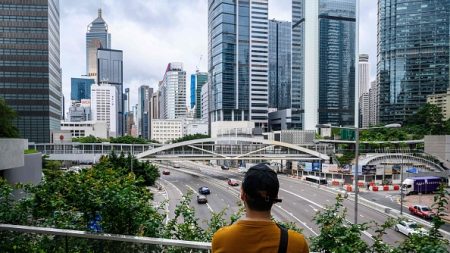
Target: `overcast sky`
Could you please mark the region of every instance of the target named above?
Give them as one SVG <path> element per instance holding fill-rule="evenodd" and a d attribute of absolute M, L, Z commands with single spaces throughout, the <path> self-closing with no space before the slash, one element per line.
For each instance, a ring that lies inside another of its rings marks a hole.
<path fill-rule="evenodd" d="M 123 50 L 124 54 L 124 88 L 130 88 L 132 96 L 132 103 L 137 103 L 137 88 L 144 84 L 156 89 L 158 81 L 162 79 L 166 67 L 169 62 L 183 62 L 187 75 L 187 86 L 190 82 L 189 75 L 195 72 L 197 66 L 202 71 L 207 71 L 207 0 L 102 0 L 76 0 L 61 0 L 61 65 L 63 73 L 63 92 L 66 98 L 66 109 L 70 102 L 70 77 L 79 77 L 86 72 L 85 55 L 85 36 L 88 24 L 96 18 L 98 7 L 102 7 L 104 20 L 109 24 L 109 30 L 112 35 L 112 48 Z M 376 38 L 377 0 L 360 0 L 361 4 L 360 39 L 360 53 L 368 53 L 370 57 L 371 69 L 371 81 L 376 77 Z M 269 0 L 269 19 L 291 20 L 291 0 Z"/>

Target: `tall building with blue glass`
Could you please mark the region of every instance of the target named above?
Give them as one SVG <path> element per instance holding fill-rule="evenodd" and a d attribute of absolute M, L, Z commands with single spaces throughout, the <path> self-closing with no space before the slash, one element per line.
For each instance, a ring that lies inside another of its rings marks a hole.
<path fill-rule="evenodd" d="M 408 1 L 400 0 L 378 0 L 378 55 L 377 74 L 379 93 L 379 122 L 384 123 L 391 123 L 404 121 L 426 103 L 428 94 L 445 93 L 449 85 L 450 37 L 450 0 L 412 0 Z"/>
<path fill-rule="evenodd" d="M 267 129 L 268 113 L 268 0 L 241 0 L 237 1 L 227 0 L 208 0 L 208 60 L 209 108 L 211 122 L 222 121 L 253 121 L 256 127 Z"/>
<path fill-rule="evenodd" d="M 74 101 L 81 101 L 81 99 L 91 99 L 91 87 L 95 82 L 95 80 L 88 78 L 71 78 L 71 100 Z"/>
<path fill-rule="evenodd" d="M 319 0 L 315 1 L 305 0 L 292 0 L 292 84 L 291 93 L 293 113 L 293 121 L 300 121 L 304 129 L 309 130 L 315 129 L 317 123 L 343 126 L 354 125 L 355 111 L 355 65 L 356 7 L 356 0 Z"/>
<path fill-rule="evenodd" d="M 269 23 L 269 107 L 281 110 L 291 108 L 291 36 L 292 26 L 292 22 L 274 20 L 270 20 Z"/>
<path fill-rule="evenodd" d="M 59 20 L 60 8 L 58 0 L 9 0 L 1 2 L 0 7 L 0 98 L 3 98 L 10 107 L 17 112 L 18 117 L 14 123 L 18 127 L 21 137 L 25 138 L 32 142 L 49 143 L 52 130 L 59 130 L 62 111 L 62 87 L 60 61 L 60 29 Z"/>
<path fill-rule="evenodd" d="M 208 73 L 203 72 L 199 72 L 197 69 L 196 73 L 191 75 L 190 99 L 190 103 L 191 109 L 195 109 L 195 118 L 201 118 L 201 91 L 202 87 L 208 80 Z"/>

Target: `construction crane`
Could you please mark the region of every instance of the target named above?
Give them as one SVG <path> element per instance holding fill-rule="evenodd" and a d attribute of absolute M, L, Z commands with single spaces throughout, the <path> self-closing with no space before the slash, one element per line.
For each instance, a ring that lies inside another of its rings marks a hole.
<path fill-rule="evenodd" d="M 199 66 L 201 62 L 203 55 L 200 55 L 200 57 L 197 65 L 196 66 L 196 72 L 199 72 Z"/>

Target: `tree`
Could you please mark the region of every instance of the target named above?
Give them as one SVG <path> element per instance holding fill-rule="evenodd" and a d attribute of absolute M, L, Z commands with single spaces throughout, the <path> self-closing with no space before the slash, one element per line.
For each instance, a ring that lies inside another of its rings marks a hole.
<path fill-rule="evenodd" d="M 0 138 L 19 138 L 20 136 L 19 132 L 17 128 L 13 123 L 13 121 L 17 116 L 16 112 L 9 107 L 6 103 L 4 99 L 0 98 Z"/>
<path fill-rule="evenodd" d="M 446 122 L 444 121 L 444 117 L 441 108 L 435 105 L 427 103 L 418 110 L 415 114 L 411 116 L 406 120 L 405 125 L 406 126 L 418 134 L 425 135 L 439 135 L 446 134 Z"/>
<path fill-rule="evenodd" d="M 177 143 L 191 140 L 200 139 L 211 138 L 209 137 L 211 136 L 202 134 L 196 133 L 198 134 L 187 135 L 183 137 L 176 139 L 172 140 L 172 143 Z"/>
<path fill-rule="evenodd" d="M 107 140 L 105 139 L 99 138 L 92 135 L 89 135 L 89 136 L 74 138 L 72 140 L 73 142 L 88 143 L 96 143 L 107 142 Z"/>

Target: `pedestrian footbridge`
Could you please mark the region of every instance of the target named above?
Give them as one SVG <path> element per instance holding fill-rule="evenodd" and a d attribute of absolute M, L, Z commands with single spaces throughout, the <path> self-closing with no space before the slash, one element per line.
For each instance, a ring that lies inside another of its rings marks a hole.
<path fill-rule="evenodd" d="M 329 161 L 329 156 L 314 150 L 288 143 L 255 138 L 221 137 L 223 138 L 213 138 L 199 139 L 176 143 L 163 145 L 159 144 L 124 144 L 102 143 L 88 143 L 40 144 L 30 144 L 29 149 L 35 149 L 48 156 L 50 160 L 90 162 L 95 163 L 102 155 L 106 155 L 112 152 L 118 154 L 122 152 L 126 154 L 132 154 L 142 160 L 152 160 L 156 161 L 177 160 L 285 160 L 308 161 Z"/>

